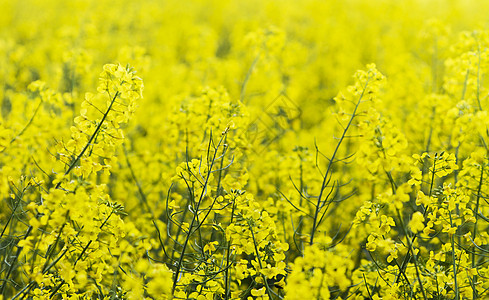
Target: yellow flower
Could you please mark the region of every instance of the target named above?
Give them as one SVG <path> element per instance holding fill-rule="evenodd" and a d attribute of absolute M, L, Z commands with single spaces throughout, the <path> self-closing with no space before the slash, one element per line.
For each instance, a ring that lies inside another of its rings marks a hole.
<path fill-rule="evenodd" d="M 212 241 L 214 242 L 207 243 L 204 247 L 204 252 L 208 252 L 210 254 L 214 251 L 216 250 L 216 246 L 220 243 L 217 241 Z"/>
<path fill-rule="evenodd" d="M 412 216 L 410 222 L 409 221 L 409 226 L 411 230 L 413 233 L 417 233 L 423 230 L 425 226 L 424 225 L 424 217 L 422 213 L 420 212 L 415 212 Z"/>

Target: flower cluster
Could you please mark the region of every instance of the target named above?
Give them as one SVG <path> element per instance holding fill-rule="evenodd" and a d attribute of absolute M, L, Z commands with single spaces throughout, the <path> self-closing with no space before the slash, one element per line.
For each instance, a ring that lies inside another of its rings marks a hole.
<path fill-rule="evenodd" d="M 249 299 L 486 299 L 489 293 L 489 95 L 489 30 L 486 13 L 489 3 L 463 0 L 441 1 L 428 0 L 392 1 L 376 0 L 190 1 L 114 1 L 5 0 L 0 6 L 0 227 L 0 299 Z"/>

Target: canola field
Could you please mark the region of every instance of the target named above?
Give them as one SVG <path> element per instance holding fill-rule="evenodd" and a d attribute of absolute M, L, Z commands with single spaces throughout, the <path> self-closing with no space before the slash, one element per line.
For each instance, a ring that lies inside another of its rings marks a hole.
<path fill-rule="evenodd" d="M 165 0 L 119 1 L 97 0 L 2 0 L 0 10 L 0 299 L 357 299 L 489 299 L 489 17 L 489 2 L 470 0 L 305 0 L 189 1 Z"/>

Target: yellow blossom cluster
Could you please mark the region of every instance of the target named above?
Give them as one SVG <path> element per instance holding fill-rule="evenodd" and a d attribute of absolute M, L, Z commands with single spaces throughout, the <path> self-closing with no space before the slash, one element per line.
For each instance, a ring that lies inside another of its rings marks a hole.
<path fill-rule="evenodd" d="M 371 0 L 287 0 L 211 1 L 5 0 L 0 2 L 0 299 L 194 299 L 198 300 L 259 299 L 489 299 L 489 26 L 486 15 L 489 3 L 473 0 Z"/>

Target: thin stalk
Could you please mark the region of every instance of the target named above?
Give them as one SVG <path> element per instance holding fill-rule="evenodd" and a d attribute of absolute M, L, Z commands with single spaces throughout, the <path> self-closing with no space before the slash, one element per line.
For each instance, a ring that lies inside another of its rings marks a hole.
<path fill-rule="evenodd" d="M 454 281 L 454 285 L 455 299 L 453 300 L 459 300 L 460 298 L 459 289 L 457 279 L 457 269 L 455 255 L 455 245 L 454 234 L 451 234 L 450 240 L 451 244 L 452 252 L 452 262 Z M 453 227 L 451 212 L 449 211 L 450 226 Z"/>
<path fill-rule="evenodd" d="M 43 102 L 42 98 L 41 100 L 37 106 L 32 116 L 28 122 L 20 132 L 14 137 L 10 140 L 9 145 L 9 146 L 15 141 L 21 136 L 25 133 L 25 132 L 30 126 L 33 122 Z M 2 153 L 9 147 L 7 146 L 5 146 L 0 152 L 1 153 Z"/>
<path fill-rule="evenodd" d="M 252 226 L 250 223 L 248 224 L 251 232 L 254 246 L 255 252 L 257 257 L 256 258 L 258 262 L 260 269 L 263 269 L 263 264 L 262 266 L 261 260 L 257 246 L 257 245 L 253 230 Z M 264 284 L 266 288 L 269 299 L 273 299 L 272 296 L 272 294 L 269 286 L 265 275 L 261 274 L 262 278 L 263 278 Z"/>
<path fill-rule="evenodd" d="M 6 286 L 9 278 L 13 270 L 17 260 L 20 255 L 20 254 L 23 249 L 23 247 L 19 247 L 18 246 L 17 251 L 13 259 L 10 263 L 10 265 L 6 275 L 4 279 L 3 278 L 3 283 L 1 288 L 0 291 L 0 295 L 3 295 L 5 291 Z M 23 238 L 24 239 L 25 239 L 29 236 L 32 231 L 32 226 L 29 226 Z"/>
<path fill-rule="evenodd" d="M 18 198 L 18 201 L 16 202 L 11 214 L 10 215 L 0 235 L 0 239 L 2 238 L 10 222 L 13 218 L 19 205 L 21 201 L 21 198 Z"/>
<path fill-rule="evenodd" d="M 333 164 L 339 149 L 346 135 L 348 130 L 353 122 L 354 117 L 355 118 L 357 110 L 363 98 L 366 89 L 369 82 L 369 78 L 366 82 L 361 94 L 356 104 L 353 112 L 351 116 L 347 125 L 343 131 L 342 135 L 335 148 L 334 152 L 329 160 L 326 172 L 324 175 L 320 191 L 315 209 L 315 212 L 312 227 L 310 241 L 310 245 L 312 245 L 314 241 L 314 237 L 317 227 L 318 216 L 322 207 L 323 193 L 326 187 L 327 183 L 331 170 Z"/>
<path fill-rule="evenodd" d="M 405 257 L 402 263 L 400 273 L 397 277 L 396 279 L 396 283 L 398 283 L 401 277 L 401 274 L 403 274 L 411 258 L 410 253 L 410 248 L 408 248 L 408 252 Z M 435 170 L 436 164 L 436 158 L 433 163 L 432 175 L 429 193 L 429 197 L 431 197 L 432 196 L 433 188 L 435 178 L 436 168 Z M 415 241 L 418 235 L 414 234 L 410 242 L 410 244 L 414 244 Z M 423 217 L 427 218 L 426 217 L 429 207 L 425 207 L 427 208 L 424 208 Z"/>
<path fill-rule="evenodd" d="M 112 99 L 109 106 L 103 116 L 100 122 L 91 136 L 87 143 L 84 147 L 80 153 L 72 162 L 64 174 L 65 175 L 69 174 L 79 161 L 91 144 L 93 140 L 100 130 L 104 122 L 112 108 L 113 105 L 116 99 L 119 95 L 119 91 L 118 90 Z M 58 182 L 55 188 L 59 188 L 62 182 Z"/>
<path fill-rule="evenodd" d="M 247 84 L 255 67 L 257 62 L 258 62 L 260 55 L 261 54 L 258 54 L 253 61 L 249 69 L 248 70 L 244 80 L 241 87 L 240 96 L 240 102 L 242 102 L 244 101 Z"/>
<path fill-rule="evenodd" d="M 184 258 L 187 246 L 194 227 L 194 223 L 196 222 L 199 209 L 202 202 L 206 193 L 207 188 L 211 173 L 212 173 L 212 169 L 214 165 L 217 154 L 217 150 L 213 153 L 213 158 L 211 161 L 207 175 L 204 183 L 203 188 L 198 201 L 196 204 L 191 223 L 190 224 L 187 236 L 183 245 L 179 260 L 178 261 L 177 268 L 175 272 L 172 289 L 172 294 L 174 294 L 177 283 L 179 278 L 179 274 L 182 267 L 183 259 Z M 219 148 L 223 140 L 224 136 L 222 136 L 216 148 L 217 149 Z"/>
<path fill-rule="evenodd" d="M 131 174 L 131 176 L 136 185 L 137 188 L 140 195 L 141 203 L 144 208 L 145 208 L 146 212 L 148 212 L 152 214 L 152 210 L 149 206 L 146 195 L 145 194 L 142 189 L 142 187 L 138 179 L 137 179 L 129 159 L 125 145 L 123 143 L 123 148 L 126 159 L 126 162 Z M 153 218 L 154 220 L 154 215 Z"/>
<path fill-rule="evenodd" d="M 476 238 L 477 232 L 477 228 L 479 217 L 479 212 L 478 214 L 481 194 L 482 185 L 483 181 L 484 163 L 482 165 L 480 178 L 476 197 L 475 216 L 476 220 L 474 226 L 472 234 L 474 239 Z M 475 285 L 478 279 L 478 278 L 477 274 L 474 274 L 472 280 L 474 285 L 473 290 L 473 299 L 477 299 L 478 297 L 477 289 L 476 289 Z M 476 267 L 476 249 L 474 246 L 472 252 L 471 257 L 471 267 L 474 268 Z"/>
<path fill-rule="evenodd" d="M 417 278 L 420 285 L 420 288 L 424 299 L 426 300 L 428 299 L 421 278 L 418 266 L 418 263 L 417 256 L 414 250 L 413 244 L 409 237 L 405 226 L 399 211 L 400 210 L 396 209 L 401 225 L 402 228 L 406 237 L 410 251 L 414 260 L 414 264 Z"/>
<path fill-rule="evenodd" d="M 225 278 L 225 299 L 228 300 L 230 296 L 230 274 L 229 274 L 231 247 L 231 239 L 230 237 L 227 247 L 226 263 Z M 236 206 L 236 199 L 233 199 L 233 204 L 231 214 L 230 224 L 232 224 L 234 217 L 234 213 Z"/>
<path fill-rule="evenodd" d="M 82 251 L 76 260 L 73 266 L 74 267 L 75 267 L 77 263 L 82 257 L 85 253 L 88 248 L 92 242 L 92 240 L 91 239 L 83 249 Z M 51 293 L 49 298 L 52 299 L 66 282 L 65 282 L 64 278 L 60 283 Z"/>

